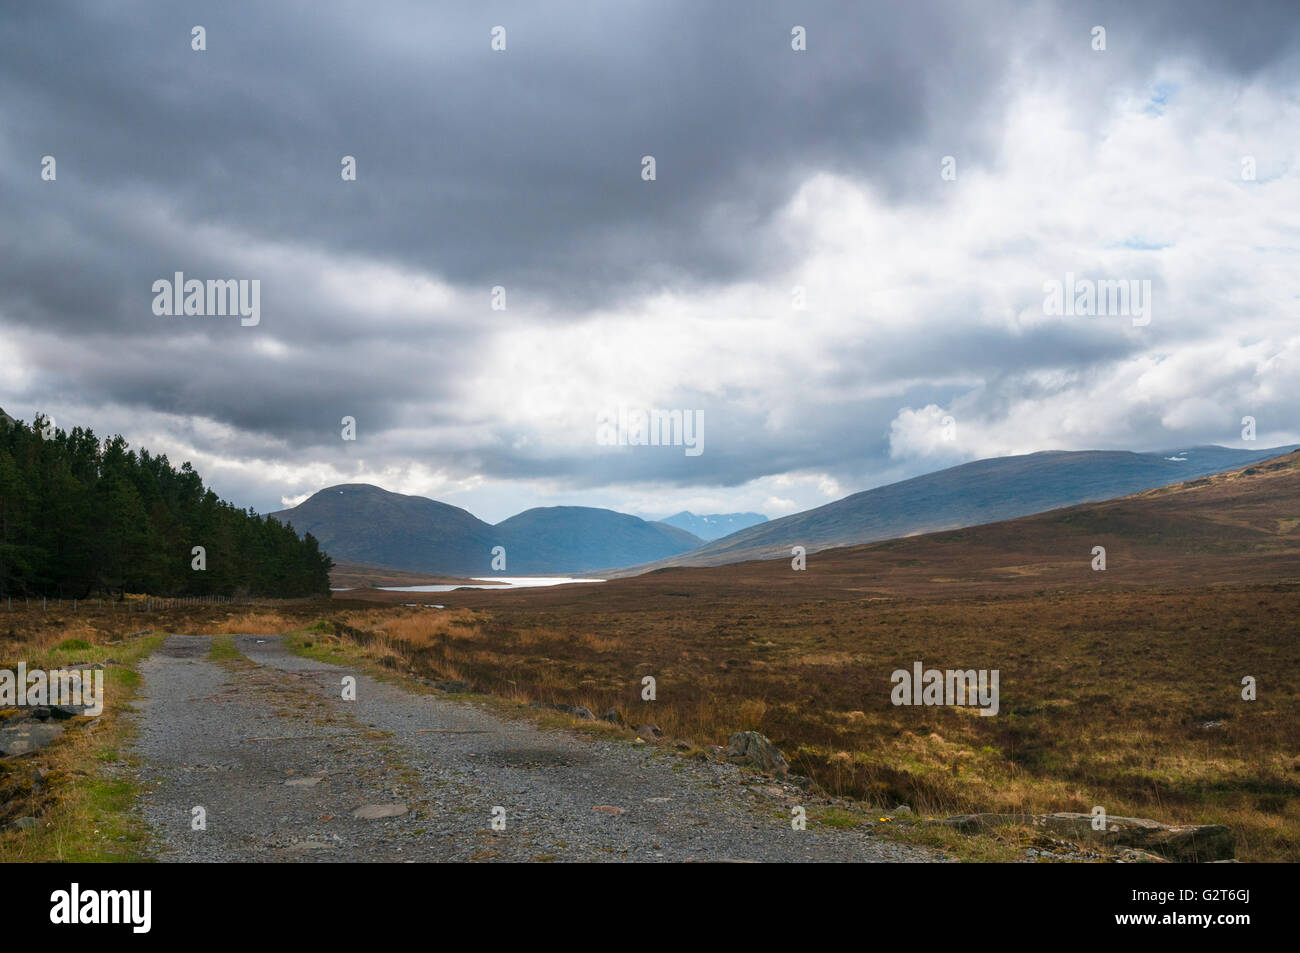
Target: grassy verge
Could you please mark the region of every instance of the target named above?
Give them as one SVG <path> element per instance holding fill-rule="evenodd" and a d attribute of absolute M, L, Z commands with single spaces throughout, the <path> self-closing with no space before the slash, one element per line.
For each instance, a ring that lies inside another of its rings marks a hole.
<path fill-rule="evenodd" d="M 25 659 L 29 668 L 50 669 L 80 661 L 104 663 L 105 710 L 98 719 L 72 718 L 63 735 L 40 753 L 0 761 L 0 794 L 5 818 L 35 817 L 35 828 L 0 832 L 0 862 L 131 862 L 147 859 L 147 837 L 141 821 L 131 813 L 139 790 L 126 769 L 133 763 L 126 759 L 134 729 L 127 717 L 141 682 L 136 666 L 166 638 L 158 634 L 129 640 L 117 645 L 92 644 L 83 639 L 63 640 Z"/>

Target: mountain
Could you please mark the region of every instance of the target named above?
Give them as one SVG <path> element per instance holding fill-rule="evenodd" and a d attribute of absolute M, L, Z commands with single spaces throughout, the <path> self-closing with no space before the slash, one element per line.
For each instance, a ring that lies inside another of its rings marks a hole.
<path fill-rule="evenodd" d="M 460 508 L 421 497 L 396 494 L 368 484 L 346 484 L 323 489 L 296 507 L 268 514 L 282 523 L 289 523 L 301 534 L 310 532 L 331 557 L 370 565 L 442 573 L 489 573 L 492 547 L 499 544 L 492 526 Z"/>
<path fill-rule="evenodd" d="M 587 572 L 666 558 L 701 546 L 702 540 L 683 530 L 605 509 L 582 507 L 547 507 L 530 509 L 493 526 L 457 507 L 421 497 L 400 495 L 364 483 L 327 487 L 296 507 L 269 514 L 280 522 L 292 524 L 299 533 L 310 532 L 334 558 L 378 567 L 463 575 L 491 575 L 494 546 L 506 547 L 506 575 Z"/>
<path fill-rule="evenodd" d="M 1300 451 L 1244 467 L 1114 499 L 1077 505 L 1001 522 L 826 551 L 809 560 L 807 572 L 791 572 L 788 560 L 752 562 L 708 571 L 757 584 L 803 586 L 815 575 L 817 585 L 862 597 L 864 593 L 923 598 L 934 594 L 971 595 L 1054 592 L 1070 589 L 1137 589 L 1157 587 L 1200 587 L 1210 593 L 1215 586 L 1279 584 L 1293 588 L 1300 580 Z M 1106 570 L 1093 569 L 1095 546 L 1105 548 Z"/>
<path fill-rule="evenodd" d="M 585 571 L 624 566 L 648 560 L 642 553 L 657 552 L 650 560 L 672 556 L 699 547 L 703 541 L 685 530 L 605 509 L 563 506 L 530 509 L 496 525 L 495 530 L 507 550 L 507 568 L 509 572 L 542 573 L 557 571 Z"/>
<path fill-rule="evenodd" d="M 896 623 L 903 606 L 918 606 L 953 597 L 962 600 L 960 624 L 1000 597 L 1031 596 L 1049 613 L 1061 594 L 1081 590 L 1101 596 L 1071 626 L 1086 632 L 1105 612 L 1105 594 L 1125 590 L 1152 590 L 1156 602 L 1121 610 L 1135 627 L 1155 626 L 1162 593 L 1197 590 L 1196 603 L 1165 602 L 1164 621 L 1171 630 L 1187 632 L 1192 614 L 1206 612 L 1218 586 L 1265 586 L 1293 600 L 1300 587 L 1300 451 L 1237 469 L 1118 498 L 1052 510 L 1011 520 L 824 551 L 808 559 L 806 571 L 792 571 L 789 558 L 756 560 L 711 567 L 671 567 L 615 578 L 601 585 L 539 588 L 522 593 L 508 605 L 488 591 L 460 591 L 439 598 L 453 607 L 507 609 L 525 618 L 564 619 L 569 629 L 580 629 L 634 605 L 647 607 L 645 626 L 652 627 L 656 606 L 670 622 L 675 640 L 682 632 L 671 620 L 690 612 L 691 625 L 713 637 L 750 619 L 779 620 L 784 605 L 828 625 L 837 618 L 853 629 L 880 610 Z M 835 600 L 857 605 L 852 618 L 835 614 Z M 1096 545 L 1106 549 L 1106 571 L 1093 570 Z M 1190 639 L 1224 636 L 1203 629 Z M 933 615 L 925 615 L 925 626 L 936 626 Z M 1233 637 L 1249 630 L 1234 627 Z"/>
<path fill-rule="evenodd" d="M 8 415 L 0 407 L 0 424 L 12 424 L 16 422 L 13 418 Z"/>
<path fill-rule="evenodd" d="M 823 506 L 744 529 L 688 553 L 647 566 L 635 567 L 638 571 L 666 566 L 711 566 L 756 559 L 790 557 L 792 546 L 803 545 L 808 552 L 1000 521 L 1082 503 L 1124 496 L 1237 468 L 1289 452 L 1296 447 L 1250 451 L 1208 446 L 1173 452 L 1141 453 L 1122 451 L 1051 451 L 976 461 L 855 494 Z"/>
<path fill-rule="evenodd" d="M 767 522 L 767 517 L 757 513 L 735 513 L 729 514 L 697 515 L 687 511 L 682 511 L 658 522 L 682 529 L 705 541 L 711 541 L 760 523 Z"/>

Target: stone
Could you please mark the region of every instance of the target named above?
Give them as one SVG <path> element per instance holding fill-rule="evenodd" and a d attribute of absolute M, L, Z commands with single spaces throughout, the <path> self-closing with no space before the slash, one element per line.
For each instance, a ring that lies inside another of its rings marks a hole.
<path fill-rule="evenodd" d="M 623 808 L 611 805 L 596 805 L 591 809 L 596 812 L 614 815 L 621 815 L 627 812 Z"/>
<path fill-rule="evenodd" d="M 310 787 L 314 786 L 322 781 L 323 777 L 292 777 L 284 782 L 285 785 L 290 786 Z"/>
<path fill-rule="evenodd" d="M 429 682 L 430 686 L 439 691 L 447 693 L 468 693 L 472 691 L 472 686 L 470 682 L 462 680 L 449 680 L 447 681 L 433 681 Z"/>
<path fill-rule="evenodd" d="M 57 720 L 65 720 L 74 717 L 88 714 L 87 710 L 89 706 L 83 705 L 53 705 L 49 707 L 49 716 Z"/>
<path fill-rule="evenodd" d="M 64 730 L 62 725 L 27 721 L 9 724 L 0 729 L 0 756 L 16 756 L 43 749 L 60 735 Z"/>
<path fill-rule="evenodd" d="M 38 825 L 35 817 L 25 816 L 18 818 L 11 823 L 10 827 L 19 830 L 29 830 L 33 829 Z"/>
<path fill-rule="evenodd" d="M 964 832 L 980 832 L 1006 825 L 1024 825 L 1077 841 L 1087 841 L 1117 848 L 1127 847 L 1149 852 L 1179 862 L 1210 862 L 1232 858 L 1235 852 L 1235 839 L 1230 830 L 1222 825 L 1167 825 L 1150 819 L 1107 816 L 1106 830 L 1093 830 L 1091 814 L 1062 812 L 1042 815 L 996 814 L 961 815 L 937 822 Z"/>
<path fill-rule="evenodd" d="M 644 738 L 661 737 L 663 734 L 662 730 L 656 725 L 652 723 L 642 725 L 637 728 L 637 734 Z"/>
<path fill-rule="evenodd" d="M 1119 861 L 1125 863 L 1170 863 L 1167 859 L 1158 855 L 1145 851 L 1132 848 L 1125 848 L 1119 852 Z"/>
<path fill-rule="evenodd" d="M 740 764 L 780 776 L 788 774 L 788 763 L 779 749 L 760 733 L 753 731 L 745 731 L 732 734 L 725 750 L 726 760 L 732 763 Z"/>
<path fill-rule="evenodd" d="M 380 819 L 404 816 L 408 811 L 407 805 L 403 803 L 392 803 L 390 804 L 374 804 L 364 805 L 354 810 L 353 816 L 358 819 Z"/>
<path fill-rule="evenodd" d="M 601 720 L 615 724 L 621 724 L 625 721 L 621 711 L 615 707 L 609 709 L 601 716 Z"/>

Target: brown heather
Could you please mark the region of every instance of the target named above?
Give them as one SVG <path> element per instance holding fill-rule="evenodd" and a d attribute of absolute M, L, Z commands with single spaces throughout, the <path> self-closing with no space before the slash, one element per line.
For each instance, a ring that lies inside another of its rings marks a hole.
<path fill-rule="evenodd" d="M 620 708 L 631 726 L 654 721 L 671 737 L 717 745 L 742 728 L 762 731 L 784 750 L 794 767 L 832 791 L 887 810 L 902 801 L 924 816 L 983 811 L 1090 811 L 1232 827 L 1243 860 L 1300 860 L 1300 454 L 1281 461 L 1116 501 L 1081 506 L 1016 521 L 810 555 L 805 573 L 780 560 L 709 569 L 665 570 L 601 584 L 506 592 L 464 591 L 437 594 L 445 609 L 402 607 L 411 594 L 369 590 L 330 600 L 200 608 L 149 615 L 0 613 L 0 661 L 51 655 L 55 643 L 74 635 L 109 653 L 101 644 L 133 629 L 224 633 L 304 630 L 312 640 L 353 642 L 394 672 L 471 681 L 477 689 L 512 699 Z M 890 674 L 917 661 L 928 667 L 1000 670 L 1000 714 L 981 718 L 974 709 L 892 706 Z M 1109 570 L 1090 570 L 1092 545 L 1107 547 Z M 640 701 L 641 677 L 657 678 L 658 700 Z M 1258 678 L 1258 701 L 1241 700 L 1241 679 Z"/>

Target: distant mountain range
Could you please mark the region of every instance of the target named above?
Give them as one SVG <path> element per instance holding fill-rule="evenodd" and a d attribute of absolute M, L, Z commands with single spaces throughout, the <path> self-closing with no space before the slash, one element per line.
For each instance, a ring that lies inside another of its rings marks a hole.
<path fill-rule="evenodd" d="M 604 509 L 566 506 L 530 509 L 493 526 L 463 509 L 422 497 L 397 494 L 366 484 L 348 484 L 323 489 L 296 507 L 268 514 L 282 523 L 291 523 L 300 534 L 311 532 L 333 558 L 373 566 L 458 575 L 517 575 L 584 572 L 662 559 L 700 546 L 703 540 L 679 528 Z M 505 570 L 493 573 L 493 548 L 505 547 Z"/>
<path fill-rule="evenodd" d="M 269 514 L 302 533 L 311 532 L 334 559 L 378 567 L 463 576 L 492 576 L 492 549 L 498 545 L 506 548 L 506 575 L 600 572 L 621 575 L 669 566 L 708 566 L 789 556 L 796 544 L 810 552 L 1008 520 L 1069 506 L 1125 496 L 1242 467 L 1292 451 L 1295 446 L 1253 451 L 1206 446 L 1158 453 L 1115 451 L 1053 451 L 976 461 L 852 495 L 824 506 L 770 521 L 754 513 L 700 516 L 685 512 L 658 523 L 604 509 L 565 506 L 530 509 L 493 526 L 460 508 L 421 497 L 405 496 L 360 483 L 321 490 L 297 507 Z M 703 534 L 725 529 L 724 521 L 759 520 L 720 538 L 706 539 Z"/>
<path fill-rule="evenodd" d="M 1252 584 L 1292 591 L 1300 577 L 1300 451 L 1239 468 L 1118 498 L 1066 507 L 1011 520 L 822 551 L 808 560 L 806 572 L 792 572 L 790 559 L 758 560 L 706 568 L 668 568 L 626 576 L 598 586 L 565 586 L 531 589 L 511 602 L 511 611 L 561 613 L 577 627 L 625 610 L 625 606 L 683 606 L 683 599 L 696 599 L 699 609 L 722 605 L 733 619 L 738 606 L 762 614 L 762 606 L 807 605 L 813 600 L 829 609 L 831 600 L 848 600 L 863 606 L 876 598 L 925 601 L 944 596 L 1000 597 L 1088 589 L 1100 594 L 1142 588 L 1202 588 L 1211 600 L 1214 586 Z M 453 607 L 505 607 L 492 592 L 464 590 L 439 597 Z M 1106 549 L 1106 571 L 1096 571 L 1095 546 Z M 1139 618 L 1124 623 L 1139 632 L 1147 623 Z M 1188 617 L 1173 620 L 1180 631 Z"/>
<path fill-rule="evenodd" d="M 809 552 L 1007 520 L 1077 504 L 1116 498 L 1242 467 L 1296 450 L 1295 445 L 1255 451 L 1209 446 L 1157 453 L 1138 453 L 1123 451 L 1052 451 L 976 461 L 852 495 L 820 507 L 750 527 L 682 554 L 628 570 L 637 571 L 668 566 L 713 566 L 749 560 L 790 557 L 792 546 L 801 545 Z"/>
<path fill-rule="evenodd" d="M 760 523 L 766 522 L 768 517 L 757 513 L 743 513 L 698 515 L 685 510 L 659 521 L 659 522 L 685 530 L 705 541 L 711 541 Z"/>

